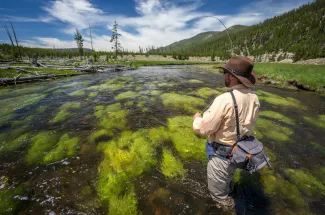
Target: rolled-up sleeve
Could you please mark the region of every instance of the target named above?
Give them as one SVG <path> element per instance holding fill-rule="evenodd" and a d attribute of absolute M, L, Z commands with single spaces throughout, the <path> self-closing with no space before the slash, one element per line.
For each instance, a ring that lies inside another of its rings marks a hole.
<path fill-rule="evenodd" d="M 221 95 L 216 98 L 213 103 L 210 107 L 203 115 L 203 117 L 197 117 L 193 122 L 193 128 L 195 132 L 199 135 L 203 136 L 207 136 L 217 131 L 219 128 L 230 107 L 227 101 L 226 103 L 223 95 Z"/>

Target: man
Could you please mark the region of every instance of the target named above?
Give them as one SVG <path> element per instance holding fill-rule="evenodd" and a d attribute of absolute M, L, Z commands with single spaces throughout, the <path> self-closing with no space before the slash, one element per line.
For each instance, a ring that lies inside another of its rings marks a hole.
<path fill-rule="evenodd" d="M 217 202 L 219 206 L 225 206 L 234 207 L 234 200 L 229 196 L 229 185 L 235 172 L 236 168 L 234 164 L 229 161 L 229 156 L 233 147 L 237 140 L 236 125 L 236 119 L 235 115 L 234 104 L 231 93 L 227 92 L 215 98 L 212 104 L 202 117 L 200 113 L 196 113 L 193 118 L 193 128 L 196 134 L 203 136 L 208 136 L 207 147 L 207 153 L 209 157 L 207 168 L 208 188 L 210 192 L 212 199 Z M 224 75 L 225 85 L 233 91 L 238 107 L 240 134 L 241 138 L 251 135 L 258 113 L 260 105 L 257 95 L 251 89 L 256 81 L 256 75 L 253 69 L 254 63 L 250 58 L 241 56 L 233 56 L 224 67 L 218 67 L 224 69 Z"/>

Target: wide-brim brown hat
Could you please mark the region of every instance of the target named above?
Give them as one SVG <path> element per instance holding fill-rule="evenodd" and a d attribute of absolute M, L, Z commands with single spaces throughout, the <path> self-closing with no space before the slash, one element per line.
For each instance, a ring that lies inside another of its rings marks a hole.
<path fill-rule="evenodd" d="M 256 82 L 257 76 L 255 71 L 253 70 L 254 64 L 253 60 L 247 57 L 243 56 L 233 56 L 228 62 L 225 66 L 216 67 L 222 69 L 230 73 L 238 79 L 244 85 L 249 88 L 252 88 L 253 86 Z"/>

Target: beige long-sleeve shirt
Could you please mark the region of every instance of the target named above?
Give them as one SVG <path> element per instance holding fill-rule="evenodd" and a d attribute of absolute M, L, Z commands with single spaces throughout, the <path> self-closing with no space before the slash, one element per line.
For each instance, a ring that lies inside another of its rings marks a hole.
<path fill-rule="evenodd" d="M 214 101 L 208 110 L 204 113 L 202 118 L 198 117 L 194 120 L 193 124 L 193 128 L 196 133 L 202 136 L 208 136 L 209 142 L 217 142 L 226 145 L 233 145 L 236 141 L 237 137 L 236 130 L 236 121 L 234 108 L 234 104 L 230 93 L 228 92 L 216 97 Z M 252 132 L 256 121 L 260 105 L 257 95 L 250 89 L 245 87 L 244 85 L 240 84 L 232 87 L 236 100 L 238 107 L 240 134 L 241 137 L 245 135 L 249 136 Z"/>

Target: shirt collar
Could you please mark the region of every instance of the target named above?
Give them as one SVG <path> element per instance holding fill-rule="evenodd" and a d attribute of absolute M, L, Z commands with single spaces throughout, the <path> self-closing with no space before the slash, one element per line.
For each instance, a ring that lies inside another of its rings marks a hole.
<path fill-rule="evenodd" d="M 239 85 L 232 86 L 231 89 L 250 89 L 248 88 L 242 84 L 237 84 Z"/>

